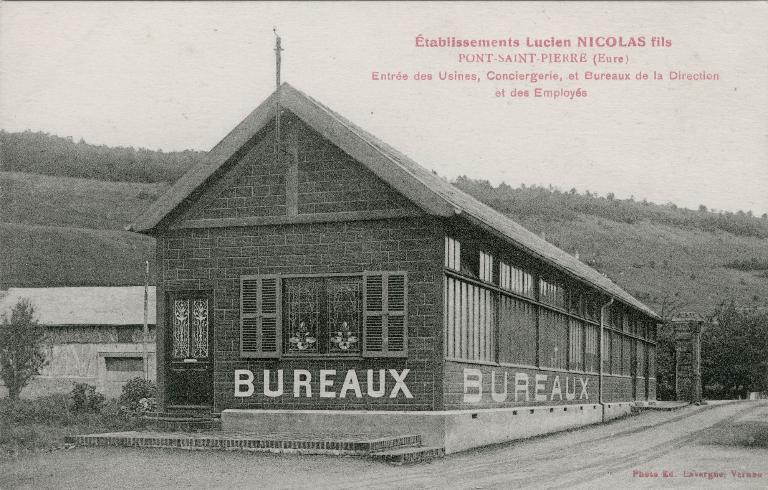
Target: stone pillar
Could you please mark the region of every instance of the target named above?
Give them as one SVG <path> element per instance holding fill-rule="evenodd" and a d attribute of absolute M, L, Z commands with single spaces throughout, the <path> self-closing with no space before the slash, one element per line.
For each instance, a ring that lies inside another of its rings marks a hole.
<path fill-rule="evenodd" d="M 701 335 L 704 319 L 699 315 L 692 313 L 687 313 L 673 319 L 672 323 L 674 330 L 676 373 L 675 381 L 676 397 L 677 401 L 687 401 L 693 403 L 700 402 L 702 398 L 701 365 Z"/>

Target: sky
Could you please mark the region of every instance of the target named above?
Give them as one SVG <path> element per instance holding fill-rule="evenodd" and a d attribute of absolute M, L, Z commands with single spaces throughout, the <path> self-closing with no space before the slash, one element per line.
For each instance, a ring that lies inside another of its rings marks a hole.
<path fill-rule="evenodd" d="M 282 79 L 327 105 L 431 169 L 450 179 L 462 175 L 517 186 L 523 183 L 594 192 L 695 208 L 701 203 L 718 210 L 768 212 L 768 3 L 723 3 L 420 3 L 70 3 L 0 3 L 0 129 L 43 131 L 96 144 L 170 150 L 209 150 L 274 90 L 274 25 L 283 39 Z M 417 37 L 454 36 L 458 38 L 574 39 L 578 36 L 666 37 L 672 47 L 469 49 L 415 47 Z M 497 89 L 549 87 L 486 79 L 487 71 L 581 73 L 581 81 L 552 82 L 551 88 L 586 89 L 588 97 L 570 99 L 497 97 Z M 477 52 L 598 53 L 627 56 L 626 63 L 616 65 L 460 63 L 457 55 Z M 718 73 L 718 81 L 584 81 L 584 72 L 650 73 L 655 70 Z M 436 76 L 440 71 L 478 74 L 480 81 L 414 81 L 416 71 Z M 372 71 L 409 73 L 408 81 L 372 80 Z"/>

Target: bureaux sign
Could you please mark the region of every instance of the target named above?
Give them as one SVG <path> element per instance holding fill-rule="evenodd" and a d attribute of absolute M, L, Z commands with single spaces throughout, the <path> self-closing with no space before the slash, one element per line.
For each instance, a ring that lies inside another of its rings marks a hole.
<path fill-rule="evenodd" d="M 311 370 L 301 369 L 293 369 L 291 379 L 286 383 L 283 369 L 274 370 L 265 369 L 258 378 L 251 370 L 245 369 L 234 370 L 234 397 L 250 397 L 257 393 L 272 398 L 287 396 L 297 398 L 381 398 L 387 396 L 391 398 L 414 398 L 405 381 L 410 369 L 404 369 L 400 372 L 394 369 L 364 370 L 350 370 L 340 372 L 330 369 Z"/>
<path fill-rule="evenodd" d="M 463 371 L 463 402 L 472 404 L 484 402 L 544 402 L 586 400 L 590 400 L 590 392 L 593 388 L 589 383 L 589 378 L 574 375 L 544 374 L 539 373 L 531 374 L 525 372 L 502 369 L 498 370 L 494 369 L 485 374 L 480 369 L 466 368 Z"/>

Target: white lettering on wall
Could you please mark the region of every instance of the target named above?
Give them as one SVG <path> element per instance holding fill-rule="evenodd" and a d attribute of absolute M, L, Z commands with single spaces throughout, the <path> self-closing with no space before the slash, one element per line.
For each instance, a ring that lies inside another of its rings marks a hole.
<path fill-rule="evenodd" d="M 562 401 L 562 391 L 561 389 L 559 376 L 555 376 L 552 387 L 551 395 L 550 396 L 550 400 L 555 400 L 555 396 L 558 396 L 559 401 Z M 567 380 L 566 378 L 566 382 L 567 384 Z"/>
<path fill-rule="evenodd" d="M 369 397 L 375 398 L 379 398 L 384 396 L 385 392 L 385 370 L 379 370 L 379 389 L 374 391 L 374 382 L 373 375 L 374 371 L 370 368 L 367 372 L 367 393 Z"/>
<path fill-rule="evenodd" d="M 481 401 L 482 397 L 482 372 L 477 369 L 465 368 L 463 372 L 464 374 L 464 397 L 463 399 L 465 403 L 476 403 Z M 477 391 L 470 393 L 470 389 Z"/>
<path fill-rule="evenodd" d="M 544 383 L 548 380 L 548 375 L 536 374 L 535 377 L 535 394 L 534 401 L 546 401 L 548 396 L 544 393 L 545 387 Z"/>
<path fill-rule="evenodd" d="M 492 370 L 491 377 L 491 384 L 492 392 L 491 390 L 492 399 L 496 402 L 502 402 L 506 401 L 507 397 L 507 388 L 508 374 L 505 370 L 503 384 L 504 390 L 500 394 L 496 389 L 496 372 Z"/>
<path fill-rule="evenodd" d="M 529 378 L 527 373 L 515 373 L 515 402 L 518 402 L 518 393 L 524 393 L 526 403 L 529 399 Z"/>
<path fill-rule="evenodd" d="M 338 393 L 334 388 L 337 371 L 328 369 L 320 369 L 317 378 L 317 387 L 320 398 L 345 398 L 350 397 L 362 398 L 363 394 L 357 372 L 353 369 L 346 371 L 344 380 Z M 279 369 L 274 380 L 271 375 L 271 370 L 263 370 L 261 393 L 267 397 L 274 398 L 284 396 L 284 370 Z M 312 372 L 304 369 L 294 369 L 293 374 L 293 398 L 307 397 L 313 398 L 312 381 Z M 369 368 L 366 372 L 367 396 L 371 398 L 380 398 L 385 396 L 387 387 L 387 370 L 378 370 L 378 380 L 375 379 L 377 372 Z M 391 380 L 389 398 L 397 398 L 401 396 L 410 399 L 414 397 L 406 383 L 406 378 L 411 370 L 405 369 L 400 372 L 394 369 L 389 369 L 388 373 Z M 234 370 L 235 397 L 251 397 L 256 391 L 254 384 L 254 375 L 251 370 L 243 369 Z"/>
<path fill-rule="evenodd" d="M 588 382 L 589 378 L 575 376 L 534 373 L 516 372 L 503 368 L 499 371 L 495 369 L 490 370 L 490 382 L 489 397 L 483 392 L 483 370 L 474 368 L 463 368 L 463 402 L 473 404 L 487 402 L 503 403 L 508 401 L 517 403 L 530 401 L 539 402 L 552 402 L 571 401 L 577 399 L 577 381 L 581 387 L 578 400 L 589 400 Z M 514 393 L 513 397 L 509 396 L 510 392 Z M 489 373 L 485 372 L 486 380 Z"/>
<path fill-rule="evenodd" d="M 579 399 L 588 399 L 587 386 L 588 379 L 579 378 L 579 380 L 582 386 L 581 393 L 579 397 Z"/>
<path fill-rule="evenodd" d="M 270 386 L 270 370 L 264 370 L 264 376 L 263 380 L 264 390 L 264 394 L 269 397 L 278 397 L 283 395 L 283 370 L 281 369 L 277 371 L 277 389 L 272 390 Z"/>
<path fill-rule="evenodd" d="M 250 397 L 254 392 L 254 387 L 253 383 L 254 377 L 253 373 L 249 370 L 235 370 L 234 373 L 235 388 L 234 397 Z"/>
<path fill-rule="evenodd" d="M 396 370 L 390 368 L 389 372 L 395 381 L 395 385 L 392 390 L 390 394 L 390 398 L 396 398 L 398 391 L 402 391 L 406 398 L 413 398 L 413 396 L 407 387 L 405 383 L 405 378 L 410 370 L 405 368 L 402 373 L 403 374 L 398 374 Z"/>
<path fill-rule="evenodd" d="M 573 388 L 572 392 L 569 388 L 569 382 L 572 378 L 566 377 L 566 399 L 569 400 L 574 400 L 576 397 L 576 380 L 574 377 L 572 380 L 572 384 Z"/>
<path fill-rule="evenodd" d="M 356 372 L 353 370 L 349 370 L 343 383 L 339 397 L 345 399 L 347 391 L 354 391 L 356 398 L 362 398 L 362 394 Z"/>
<path fill-rule="evenodd" d="M 332 391 L 327 391 L 327 388 L 331 388 L 333 384 L 333 380 L 327 378 L 330 376 L 335 376 L 336 372 L 335 370 L 329 370 L 321 369 L 320 371 L 319 396 L 322 398 L 336 398 L 336 393 Z"/>
<path fill-rule="evenodd" d="M 307 370 L 300 369 L 298 370 L 294 370 L 294 390 L 293 388 L 294 395 L 292 395 L 296 398 L 300 397 L 300 388 L 303 387 L 305 388 L 305 395 L 308 399 L 312 397 L 311 382 L 311 373 Z"/>

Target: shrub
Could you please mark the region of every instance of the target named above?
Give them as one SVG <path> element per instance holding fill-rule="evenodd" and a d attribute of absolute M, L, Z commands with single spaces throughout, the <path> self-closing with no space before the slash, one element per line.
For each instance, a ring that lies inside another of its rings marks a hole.
<path fill-rule="evenodd" d="M 35 317 L 35 309 L 27 298 L 21 298 L 14 306 L 9 315 L 4 312 L 0 318 L 0 376 L 8 390 L 9 398 L 18 399 L 22 389 L 48 362 L 44 353 L 45 328 L 39 324 Z"/>
<path fill-rule="evenodd" d="M 124 385 L 122 393 L 119 399 L 119 404 L 127 410 L 134 413 L 140 414 L 144 412 L 154 410 L 155 406 L 156 386 L 151 380 L 147 380 L 141 377 L 136 377 L 131 379 Z"/>
<path fill-rule="evenodd" d="M 73 406 L 73 410 L 77 412 L 100 412 L 105 402 L 105 398 L 103 394 L 96 392 L 95 386 L 84 383 L 75 383 L 71 395 Z"/>

